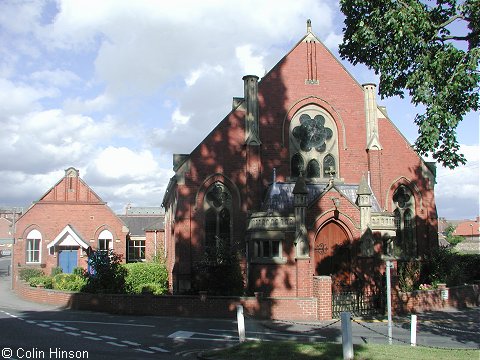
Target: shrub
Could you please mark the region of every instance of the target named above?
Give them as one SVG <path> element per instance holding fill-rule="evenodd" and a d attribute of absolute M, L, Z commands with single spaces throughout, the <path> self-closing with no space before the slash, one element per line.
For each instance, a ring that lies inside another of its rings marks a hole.
<path fill-rule="evenodd" d="M 73 274 L 83 277 L 84 277 L 88 274 L 86 274 L 86 270 L 84 268 L 80 267 L 75 267 L 73 270 Z"/>
<path fill-rule="evenodd" d="M 480 279 L 480 255 L 476 254 L 462 254 L 456 253 L 454 249 L 445 247 L 440 247 L 427 256 L 426 256 L 422 266 L 422 282 L 441 283 L 445 283 L 449 286 L 461 285 Z"/>
<path fill-rule="evenodd" d="M 420 263 L 414 260 L 406 262 L 399 264 L 398 277 L 400 290 L 404 292 L 409 292 L 413 291 L 418 288 L 418 285 L 420 281 Z"/>
<path fill-rule="evenodd" d="M 56 268 L 52 268 L 51 272 L 51 276 L 53 277 L 57 275 L 58 274 L 64 273 L 63 272 L 63 271 L 61 267 L 54 267 Z"/>
<path fill-rule="evenodd" d="M 167 289 L 166 287 L 161 285 L 157 283 L 151 283 L 149 284 L 142 284 L 141 287 L 141 293 L 144 294 L 149 293 L 155 295 L 161 295 L 166 293 Z"/>
<path fill-rule="evenodd" d="M 28 282 L 32 277 L 38 277 L 43 276 L 45 275 L 43 271 L 41 269 L 35 268 L 21 268 L 19 271 L 19 275 L 20 279 Z"/>
<path fill-rule="evenodd" d="M 154 294 L 165 294 L 168 290 L 168 273 L 165 265 L 155 262 L 143 263 L 140 262 L 136 263 L 131 263 L 124 265 L 127 273 L 125 280 L 125 288 L 127 293 L 134 294 L 140 294 L 144 288 L 152 289 Z"/>
<path fill-rule="evenodd" d="M 90 273 L 87 274 L 87 282 L 82 291 L 93 293 L 124 293 L 125 289 L 125 282 L 126 270 L 122 265 L 121 267 L 122 256 L 111 251 L 94 251 L 89 257 Z"/>
<path fill-rule="evenodd" d="M 52 283 L 52 277 L 44 275 L 40 276 L 34 277 L 31 277 L 29 280 L 29 285 L 32 287 L 42 286 L 47 289 L 51 289 L 53 288 Z"/>
<path fill-rule="evenodd" d="M 194 287 L 196 291 L 206 291 L 210 294 L 215 295 L 241 295 L 244 290 L 243 278 L 237 254 L 225 245 L 218 248 L 214 248 L 207 251 L 202 260 L 194 265 L 195 276 Z"/>
<path fill-rule="evenodd" d="M 83 277 L 76 274 L 66 274 L 62 273 L 56 275 L 53 279 L 53 288 L 57 290 L 70 291 L 74 291 L 79 292 L 85 287 L 86 283 L 86 279 Z"/>

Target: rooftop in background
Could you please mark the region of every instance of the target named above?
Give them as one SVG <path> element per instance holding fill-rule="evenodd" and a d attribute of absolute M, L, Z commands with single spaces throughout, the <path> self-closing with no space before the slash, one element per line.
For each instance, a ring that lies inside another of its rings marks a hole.
<path fill-rule="evenodd" d="M 159 207 L 133 207 L 129 205 L 127 205 L 125 213 L 125 215 L 130 216 L 163 216 L 164 212 L 163 208 Z"/>

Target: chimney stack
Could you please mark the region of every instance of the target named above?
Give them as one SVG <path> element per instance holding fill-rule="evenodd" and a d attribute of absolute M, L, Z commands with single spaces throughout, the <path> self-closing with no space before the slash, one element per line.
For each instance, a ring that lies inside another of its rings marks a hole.
<path fill-rule="evenodd" d="M 260 145 L 261 143 L 259 137 L 259 116 L 258 93 L 258 83 L 259 77 L 254 75 L 247 75 L 243 77 L 244 83 L 244 97 L 246 106 L 245 125 L 245 143 L 248 145 Z"/>

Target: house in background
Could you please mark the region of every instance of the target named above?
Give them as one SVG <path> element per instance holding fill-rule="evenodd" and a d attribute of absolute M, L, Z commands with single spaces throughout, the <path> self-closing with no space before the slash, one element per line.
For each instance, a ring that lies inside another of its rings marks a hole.
<path fill-rule="evenodd" d="M 72 168 L 65 170 L 65 176 L 61 179 L 25 212 L 16 222 L 14 253 L 14 273 L 18 274 L 19 268 L 30 267 L 40 267 L 48 275 L 54 267 L 61 267 L 64 273 L 71 273 L 75 267 L 87 268 L 88 253 L 92 250 L 112 250 L 126 258 L 126 241 L 129 230 L 100 197 L 80 178 L 78 169 Z"/>
<path fill-rule="evenodd" d="M 135 207 L 127 206 L 125 214 L 117 216 L 125 223 L 129 230 L 127 237 L 127 262 L 151 261 L 157 258 L 161 259 L 166 258 L 164 242 L 164 210 L 160 207 Z"/>
<path fill-rule="evenodd" d="M 19 217 L 23 214 L 23 207 L 2 207 L 0 210 L 0 257 L 3 253 L 7 254 L 11 252 L 11 248 L 13 244 L 14 240 L 14 233 L 13 235 L 14 228 L 14 224 Z M 1 251 L 5 250 L 5 252 Z"/>
<path fill-rule="evenodd" d="M 423 160 L 391 121 L 385 109 L 376 104 L 376 85 L 358 83 L 313 33 L 309 22 L 306 35 L 259 81 L 258 76 L 244 76 L 244 97 L 233 99 L 232 109 L 190 154 L 173 154 L 173 167 L 175 174 L 170 180 L 162 205 L 165 209 L 165 230 L 168 264 L 174 292 L 197 290 L 195 280 L 195 263 L 202 261 L 207 250 L 228 246 L 239 254 L 248 293 L 261 292 L 268 296 L 312 297 L 314 275 L 331 275 L 336 288 L 366 290 L 381 286 L 384 263 L 381 255 L 389 255 L 400 261 L 421 257 L 438 246 L 437 215 L 434 195 L 435 173 L 434 165 Z"/>
<path fill-rule="evenodd" d="M 464 237 L 464 239 L 461 243 L 457 244 L 455 248 L 459 251 L 467 253 L 471 253 L 480 254 L 480 218 L 478 217 L 474 220 L 463 220 L 458 223 L 453 234 Z"/>

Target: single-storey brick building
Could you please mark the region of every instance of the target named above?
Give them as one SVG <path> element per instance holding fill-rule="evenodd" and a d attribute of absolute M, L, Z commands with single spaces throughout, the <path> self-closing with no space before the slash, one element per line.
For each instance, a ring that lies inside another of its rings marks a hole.
<path fill-rule="evenodd" d="M 13 266 L 15 271 L 22 267 L 39 267 L 48 275 L 54 267 L 61 267 L 64 273 L 71 273 L 75 267 L 87 268 L 88 253 L 92 250 L 113 250 L 127 260 L 127 246 L 126 241 L 129 230 L 125 225 L 100 197 L 80 178 L 78 169 L 70 168 L 65 171 L 65 176 L 61 179 L 25 212 L 17 221 L 15 225 L 15 238 Z"/>

